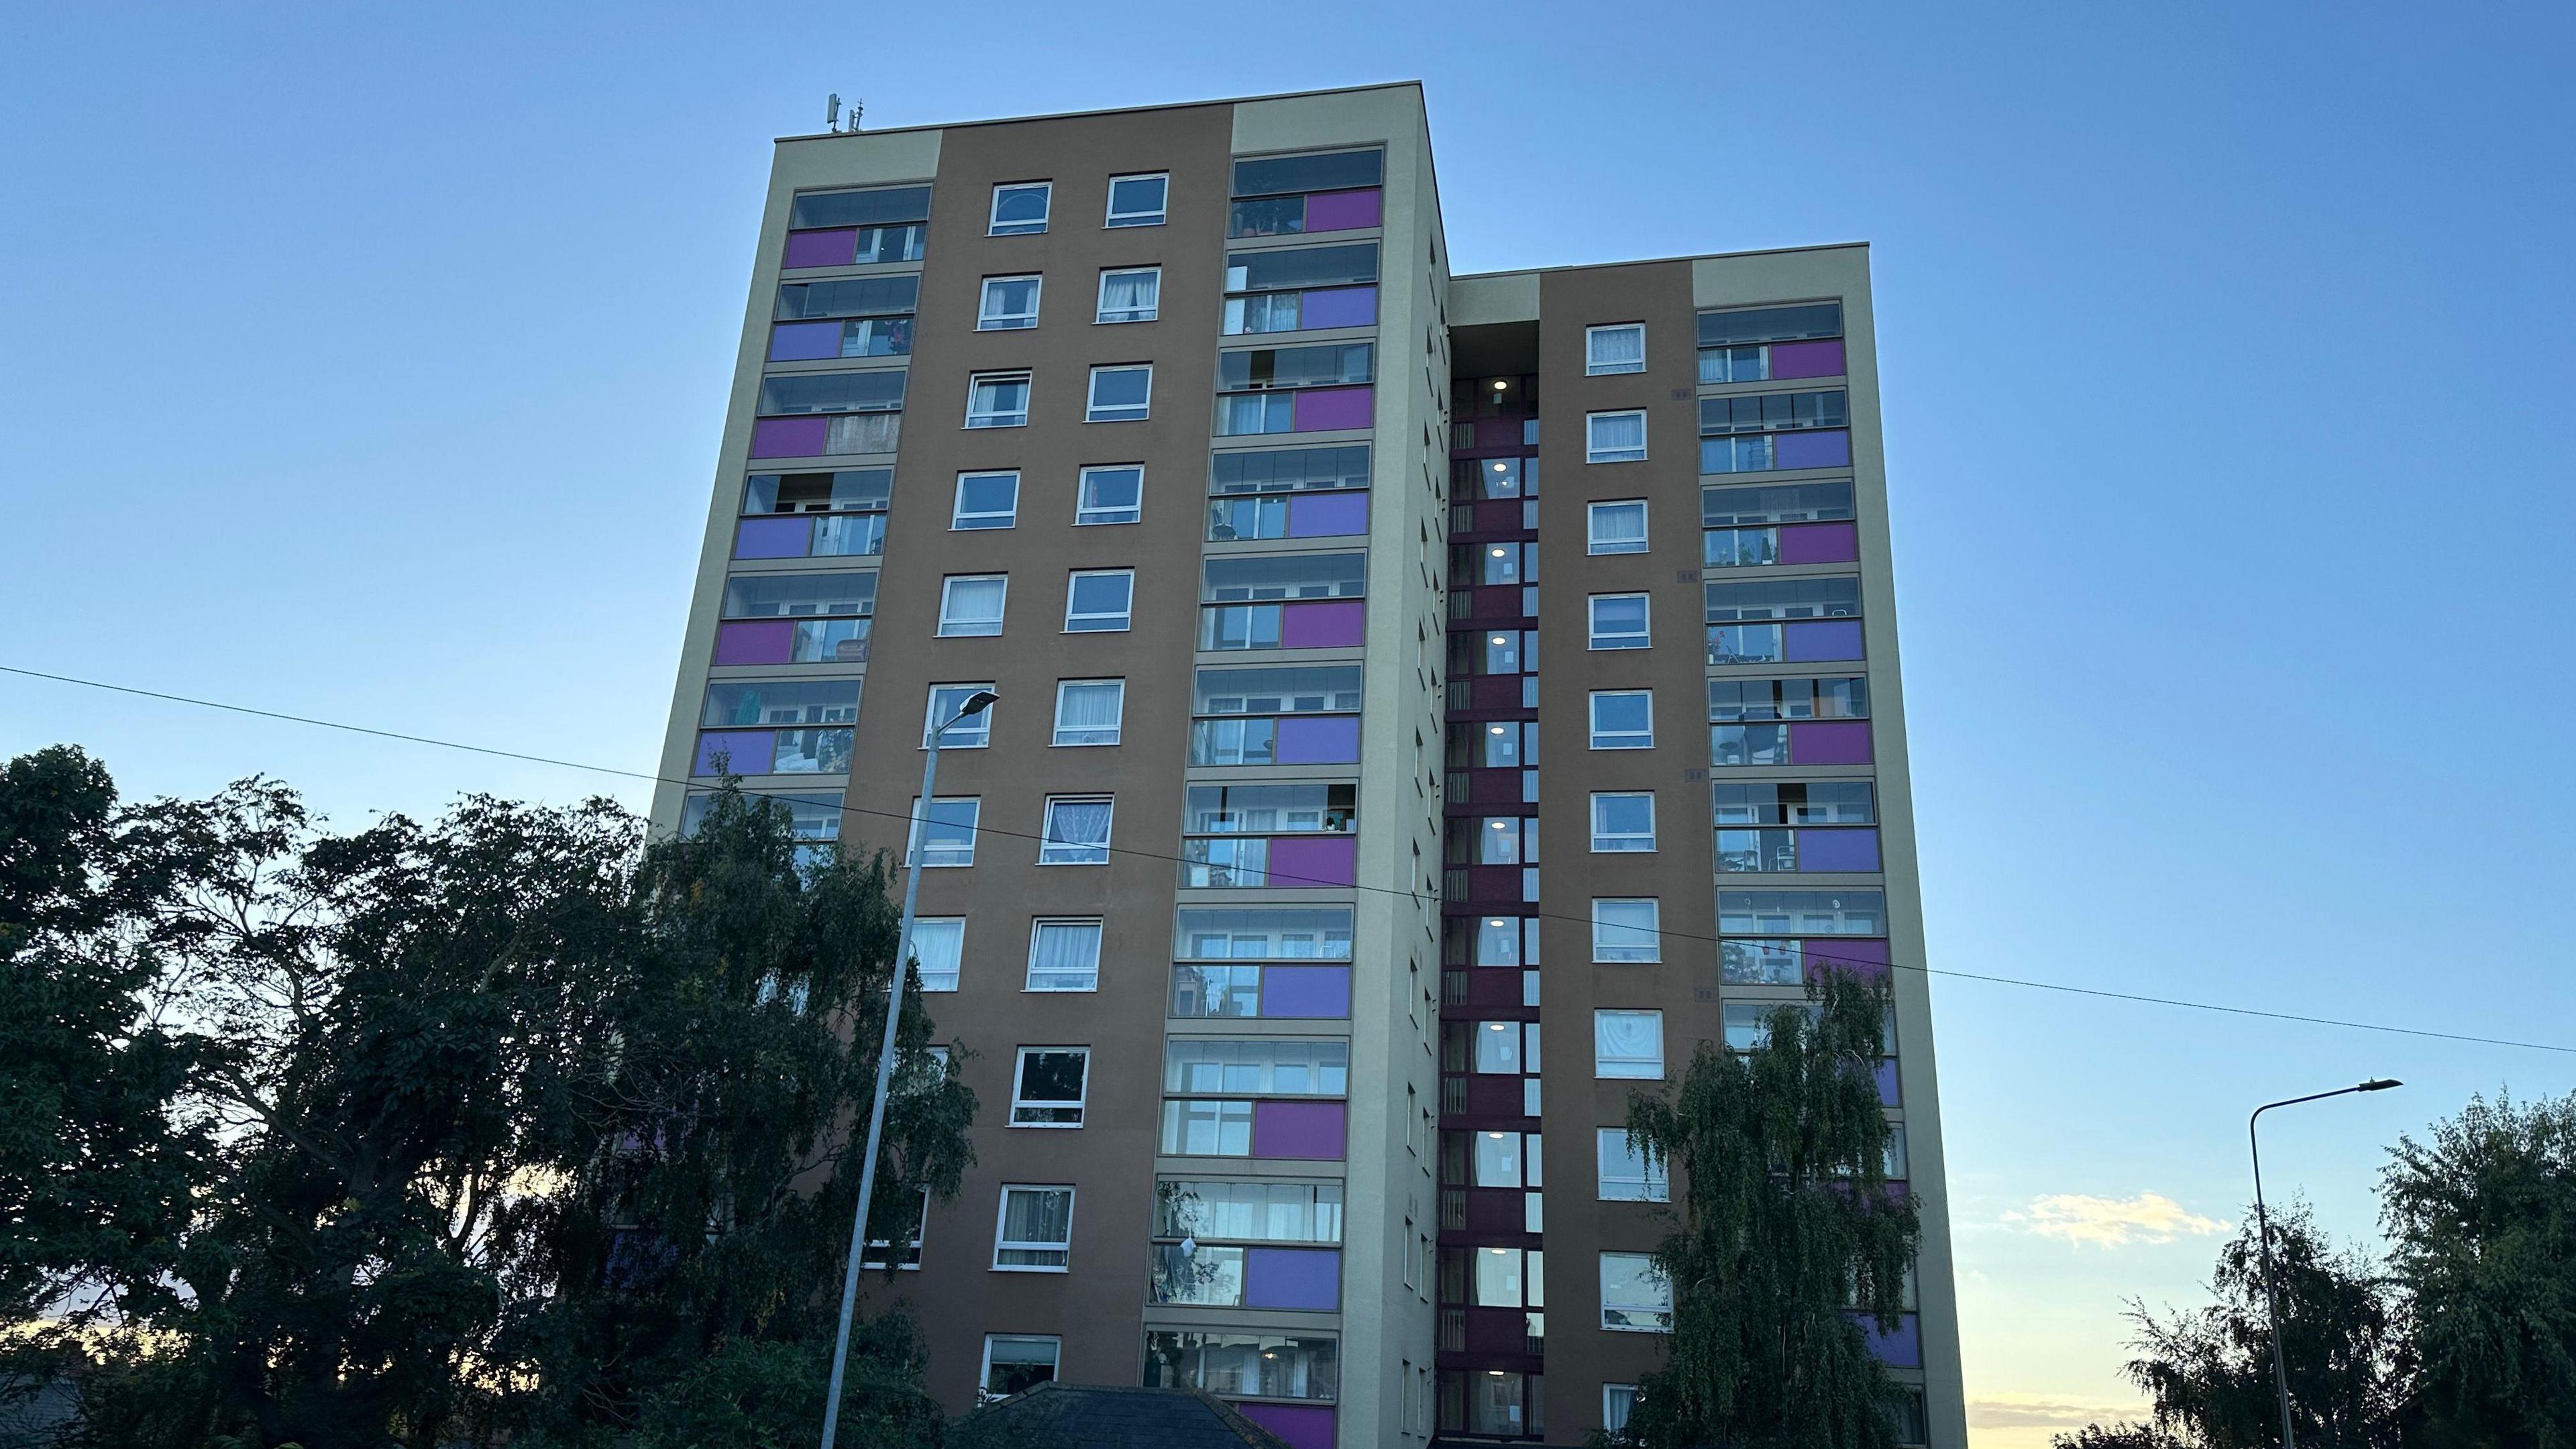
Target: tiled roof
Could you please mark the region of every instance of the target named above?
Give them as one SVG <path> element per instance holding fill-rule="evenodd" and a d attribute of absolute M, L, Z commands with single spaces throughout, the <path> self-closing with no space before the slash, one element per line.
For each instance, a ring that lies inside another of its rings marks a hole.
<path fill-rule="evenodd" d="M 1045 1446 L 1049 1449 L 1289 1449 L 1285 1443 L 1222 1401 L 1196 1390 L 1080 1385 L 1049 1382 L 979 1411 L 960 1423 L 950 1441 L 960 1449 L 999 1449 L 1003 1446 Z"/>

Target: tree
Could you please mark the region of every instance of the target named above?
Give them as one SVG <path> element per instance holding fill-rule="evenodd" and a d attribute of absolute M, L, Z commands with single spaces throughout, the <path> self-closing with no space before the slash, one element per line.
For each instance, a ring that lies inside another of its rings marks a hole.
<path fill-rule="evenodd" d="M 1785 1004 L 1767 1018 L 1767 1045 L 1741 1053 L 1722 1043 L 1699 1045 L 1674 1097 L 1631 1095 L 1628 1131 L 1650 1162 L 1668 1162 L 1679 1219 L 1654 1256 L 1673 1289 L 1673 1322 L 1666 1367 L 1646 1375 L 1622 1441 L 1663 1449 L 1723 1443 L 1734 1449 L 1892 1446 L 1901 1392 L 1856 1319 L 1892 1331 L 1903 1308 L 1920 1229 L 1915 1205 L 1885 1174 L 1889 1133 L 1875 1077 L 1883 1046 L 1884 990 L 1849 973 L 1829 970 L 1810 986 L 1811 1005 Z"/>
<path fill-rule="evenodd" d="M 2403 1136 L 2382 1179 L 2383 1222 L 2393 1242 L 2392 1271 L 2412 1303 L 2415 1350 L 2421 1360 L 2429 1443 L 2444 1446 L 2528 1446 L 2532 1449 L 2565 1449 L 2576 1444 L 2576 1094 L 2523 1107 L 2502 1095 L 2492 1104 L 2475 1097 L 2456 1118 L 2434 1124 L 2427 1143 Z"/>

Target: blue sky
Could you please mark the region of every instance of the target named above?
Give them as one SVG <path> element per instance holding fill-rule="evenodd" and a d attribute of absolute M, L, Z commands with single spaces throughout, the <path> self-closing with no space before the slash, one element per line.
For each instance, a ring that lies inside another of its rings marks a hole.
<path fill-rule="evenodd" d="M 2567 900 L 2570 676 L 2569 134 L 2570 11 L 2550 6 L 1626 7 L 1302 5 L 1293 36 L 1189 6 L 880 7 L 803 15 L 648 5 L 194 9 L 20 8 L 1 24 L 0 661 L 627 767 L 648 766 L 666 710 L 773 135 L 819 128 L 825 92 L 861 97 L 884 126 L 1422 77 L 1461 271 L 1861 239 L 1872 241 L 1932 965 L 2446 1030 L 2576 1043 Z M 2254 1102 L 2386 1073 L 2410 1087 L 2272 1118 L 2272 1182 L 2346 1233 L 2367 1233 L 2380 1146 L 2481 1091 L 2565 1092 L 2576 1057 L 2239 1019 L 1945 980 L 1935 990 L 1976 1441 L 1998 1449 L 2036 1442 L 2057 1405 L 2121 1404 L 2119 1301 L 2188 1301 L 2246 1191 L 2242 1119 Z M 632 783 L 0 678 L 0 752 L 74 739 L 103 754 L 132 793 L 198 792 L 258 770 L 290 778 L 343 824 L 481 789 L 559 801 Z"/>

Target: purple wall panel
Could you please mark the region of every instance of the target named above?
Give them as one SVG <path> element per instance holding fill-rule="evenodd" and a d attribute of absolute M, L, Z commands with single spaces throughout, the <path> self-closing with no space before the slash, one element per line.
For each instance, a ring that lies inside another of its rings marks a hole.
<path fill-rule="evenodd" d="M 1774 435 L 1775 467 L 1784 470 L 1850 466 L 1850 434 L 1844 430 L 1819 430 L 1806 432 L 1787 432 Z"/>
<path fill-rule="evenodd" d="M 1347 1019 L 1350 1014 L 1350 968 L 1339 965 L 1296 966 L 1266 965 L 1262 971 L 1260 1015 L 1266 1018 L 1321 1019 Z"/>
<path fill-rule="evenodd" d="M 1779 562 L 1783 564 L 1800 564 L 1857 561 L 1856 525 L 1851 522 L 1823 522 L 1817 523 L 1783 525 L 1778 528 Z"/>
<path fill-rule="evenodd" d="M 1341 1251 L 1333 1249 L 1254 1248 L 1247 1250 L 1244 1283 L 1244 1306 L 1257 1308 L 1338 1311 Z"/>
<path fill-rule="evenodd" d="M 1832 619 L 1817 621 L 1791 621 L 1784 625 L 1784 655 L 1788 662 L 1812 662 L 1854 660 L 1862 658 L 1862 637 L 1860 620 Z"/>
<path fill-rule="evenodd" d="M 1301 330 L 1347 327 L 1374 326 L 1377 320 L 1377 288 L 1372 286 L 1308 290 L 1301 295 L 1299 325 Z"/>
<path fill-rule="evenodd" d="M 1892 1332 L 1883 1332 L 1875 1319 L 1864 1315 L 1854 1315 L 1854 1320 L 1863 1332 L 1873 1352 L 1891 1367 L 1921 1368 L 1922 1360 L 1918 1314 L 1901 1314 L 1898 1327 Z"/>
<path fill-rule="evenodd" d="M 693 775 L 710 776 L 724 773 L 718 758 L 729 758 L 731 772 L 741 775 L 767 774 L 772 764 L 775 747 L 775 732 L 767 730 L 709 731 L 700 733 Z"/>
<path fill-rule="evenodd" d="M 792 620 L 755 620 L 723 623 L 719 625 L 712 661 L 716 665 L 745 665 L 789 662 L 793 650 L 794 624 Z"/>
<path fill-rule="evenodd" d="M 1878 831 L 1872 828 L 1804 828 L 1796 831 L 1798 868 L 1800 872 L 1830 872 L 1869 873 L 1881 870 Z"/>
<path fill-rule="evenodd" d="M 1789 728 L 1791 762 L 1800 765 L 1824 765 L 1867 764 L 1873 761 L 1870 725 L 1867 721 L 1815 721 L 1790 723 Z"/>
<path fill-rule="evenodd" d="M 838 357 L 844 325 L 838 321 L 787 323 L 774 325 L 768 360 L 775 361 L 817 360 Z"/>
<path fill-rule="evenodd" d="M 1302 390 L 1294 396 L 1292 430 L 1299 432 L 1368 428 L 1373 421 L 1373 387 L 1360 386 Z"/>
<path fill-rule="evenodd" d="M 1775 343 L 1770 349 L 1770 376 L 1773 380 L 1837 376 L 1846 371 L 1844 344 L 1841 339 Z"/>
<path fill-rule="evenodd" d="M 1368 494 L 1365 489 L 1294 496 L 1288 500 L 1288 537 L 1340 536 L 1366 533 L 1368 526 Z"/>
<path fill-rule="evenodd" d="M 854 228 L 795 232 L 788 235 L 783 262 L 785 269 L 852 265 L 856 254 L 857 232 Z"/>
<path fill-rule="evenodd" d="M 1361 600 L 1322 602 L 1290 602 L 1282 608 L 1281 648 L 1352 647 L 1363 643 L 1365 624 L 1365 606 Z"/>
<path fill-rule="evenodd" d="M 739 522 L 733 557 L 739 559 L 798 558 L 808 556 L 812 521 L 799 517 L 745 519 Z"/>
<path fill-rule="evenodd" d="M 824 452 L 829 431 L 829 419 L 821 416 L 761 418 L 755 422 L 750 456 L 757 458 L 818 456 Z"/>
<path fill-rule="evenodd" d="M 1309 233 L 1380 226 L 1382 221 L 1382 192 L 1376 189 L 1358 191 L 1312 194 L 1306 198 L 1305 231 Z"/>
<path fill-rule="evenodd" d="M 1329 1406 L 1244 1402 L 1233 1406 L 1246 1418 L 1275 1435 L 1293 1449 L 1334 1449 L 1336 1438 L 1335 1410 Z"/>
<path fill-rule="evenodd" d="M 1352 886 L 1356 881 L 1356 840 L 1347 836 L 1320 837 L 1273 837 L 1268 844 L 1267 884 L 1276 888 L 1322 885 Z"/>
<path fill-rule="evenodd" d="M 1339 1102 L 1315 1102 L 1264 1100 L 1253 1103 L 1252 1157 L 1341 1161 L 1345 1156 L 1346 1104 Z"/>
<path fill-rule="evenodd" d="M 1878 938 L 1809 938 L 1800 942 L 1806 977 L 1813 979 L 1826 968 L 1843 969 L 1872 980 L 1883 980 L 1889 971 L 1890 960 L 1887 940 Z"/>
<path fill-rule="evenodd" d="M 1275 763 L 1286 764 L 1357 763 L 1359 756 L 1359 720 L 1357 716 L 1289 716 L 1277 720 L 1274 747 Z"/>

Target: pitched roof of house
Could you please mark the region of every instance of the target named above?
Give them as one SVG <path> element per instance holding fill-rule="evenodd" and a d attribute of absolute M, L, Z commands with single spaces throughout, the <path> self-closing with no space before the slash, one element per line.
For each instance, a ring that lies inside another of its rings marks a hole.
<path fill-rule="evenodd" d="M 1084 1385 L 1048 1382 L 980 1410 L 959 1424 L 950 1442 L 962 1449 L 1016 1449 L 1022 1445 L 1062 1449 L 1290 1449 L 1284 1442 L 1222 1401 L 1196 1390 Z"/>

